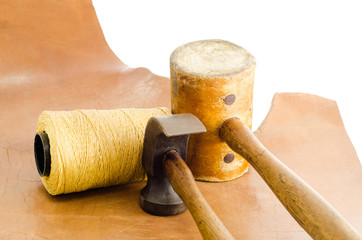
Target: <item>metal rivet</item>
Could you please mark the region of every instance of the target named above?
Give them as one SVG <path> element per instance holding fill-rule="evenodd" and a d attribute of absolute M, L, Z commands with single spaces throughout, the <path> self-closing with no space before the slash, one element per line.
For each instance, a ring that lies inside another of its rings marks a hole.
<path fill-rule="evenodd" d="M 229 94 L 231 95 L 226 96 L 224 100 L 225 104 L 230 105 L 234 103 L 236 99 L 236 96 L 233 94 Z"/>
<path fill-rule="evenodd" d="M 235 157 L 233 153 L 231 153 L 227 154 L 224 158 L 224 162 L 226 163 L 230 163 L 234 160 L 234 156 Z"/>

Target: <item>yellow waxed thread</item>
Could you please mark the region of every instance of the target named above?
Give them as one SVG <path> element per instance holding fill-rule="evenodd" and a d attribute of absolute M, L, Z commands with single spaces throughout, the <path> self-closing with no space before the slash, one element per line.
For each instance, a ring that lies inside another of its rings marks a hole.
<path fill-rule="evenodd" d="M 153 116 L 157 116 L 171 114 L 167 108 L 140 109 L 129 108 L 131 109 L 99 110 L 50 111 L 45 111 L 39 116 L 37 128 L 37 132 L 43 132 L 47 133 L 49 140 L 51 160 L 51 167 L 49 176 L 45 176 L 41 177 L 45 189 L 52 195 L 83 191 L 89 189 L 103 187 L 144 180 L 145 174 L 141 161 L 145 128 L 148 120 Z"/>

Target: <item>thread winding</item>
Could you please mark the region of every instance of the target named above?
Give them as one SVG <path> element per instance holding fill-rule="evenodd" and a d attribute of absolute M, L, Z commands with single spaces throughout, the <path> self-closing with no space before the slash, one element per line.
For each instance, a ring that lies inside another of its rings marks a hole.
<path fill-rule="evenodd" d="M 44 132 L 48 134 L 50 147 L 51 163 L 51 167 L 49 176 L 43 176 L 41 179 L 45 188 L 51 195 L 55 195 L 82 191 L 93 188 L 103 187 L 144 180 L 146 176 L 142 164 L 142 155 L 144 134 L 147 121 L 153 116 L 157 116 L 171 114 L 167 108 L 142 109 L 131 109 L 101 110 L 48 111 L 42 112 L 38 119 L 37 132 Z"/>

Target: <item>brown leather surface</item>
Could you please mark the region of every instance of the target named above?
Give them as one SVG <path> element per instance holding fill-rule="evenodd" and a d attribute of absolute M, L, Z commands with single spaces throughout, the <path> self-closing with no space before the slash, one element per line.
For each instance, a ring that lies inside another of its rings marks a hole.
<path fill-rule="evenodd" d="M 46 192 L 42 185 L 35 166 L 33 154 L 33 139 L 38 116 L 42 110 L 66 110 L 84 108 L 106 109 L 124 107 L 143 107 L 170 106 L 169 80 L 154 75 L 145 69 L 130 69 L 117 59 L 106 44 L 90 1 L 47 1 L 5 0 L 0 3 L 0 199 L 0 239 L 67 239 L 71 238 L 90 239 L 201 239 L 200 235 L 188 211 L 175 217 L 157 217 L 144 213 L 138 205 L 139 191 L 146 183 L 131 184 L 53 197 Z M 352 145 L 346 133 L 335 102 L 315 96 L 302 94 L 280 94 L 275 97 L 270 113 L 256 133 L 260 140 L 286 164 L 313 186 L 362 233 L 362 169 Z M 250 169 L 246 175 L 236 180 L 224 183 L 214 183 L 198 182 L 201 191 L 232 234 L 238 239 L 308 239 L 308 237 L 282 206 L 254 170 Z"/>

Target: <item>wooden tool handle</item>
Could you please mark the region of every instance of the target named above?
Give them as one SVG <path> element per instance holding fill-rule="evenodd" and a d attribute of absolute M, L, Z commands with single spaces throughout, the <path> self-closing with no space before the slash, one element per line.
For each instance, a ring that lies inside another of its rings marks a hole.
<path fill-rule="evenodd" d="M 198 188 L 190 170 L 176 151 L 172 150 L 164 156 L 164 171 L 175 191 L 180 197 L 186 205 L 199 229 L 200 232 L 204 239 L 234 239 L 230 233 L 223 224 L 208 204 Z"/>
<path fill-rule="evenodd" d="M 294 218 L 313 239 L 362 239 L 358 233 L 335 209 L 312 188 L 303 180 L 287 167 L 262 145 L 262 144 L 248 128 L 237 118 L 232 118 L 225 121 L 220 130 L 220 136 L 232 149 L 246 159 L 255 169 L 268 185 L 284 206 Z"/>

